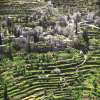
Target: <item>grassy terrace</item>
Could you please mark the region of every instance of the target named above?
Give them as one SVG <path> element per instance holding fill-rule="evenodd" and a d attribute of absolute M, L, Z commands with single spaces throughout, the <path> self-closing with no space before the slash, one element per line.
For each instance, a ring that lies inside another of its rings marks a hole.
<path fill-rule="evenodd" d="M 85 64 L 77 67 L 77 65 L 81 64 L 84 59 L 84 57 L 79 54 L 79 51 L 75 50 L 71 50 L 70 54 L 69 52 L 68 54 L 67 50 L 57 52 L 39 53 L 41 54 L 36 53 L 26 54 L 23 55 L 23 53 L 17 54 L 14 57 L 14 61 L 10 61 L 7 57 L 0 63 L 0 76 L 1 80 L 0 85 L 0 100 L 3 100 L 3 92 L 4 94 L 3 82 L 6 82 L 7 84 L 8 95 L 10 99 L 11 100 L 31 100 L 29 99 L 36 100 L 45 100 L 51 95 L 52 98 L 56 98 L 53 100 L 62 100 L 64 97 L 64 100 L 77 100 L 79 99 L 75 99 L 75 94 L 78 95 L 77 91 L 81 91 L 79 92 L 82 93 L 82 98 L 84 99 L 87 94 L 88 98 L 93 97 L 98 98 L 95 100 L 99 100 L 100 94 L 100 83 L 99 79 L 100 75 L 100 53 L 99 49 L 91 49 L 90 50 L 87 54 L 88 58 Z M 96 33 L 98 34 L 95 34 L 96 43 L 95 45 L 95 40 L 93 39 L 93 35 L 89 36 L 91 37 L 90 43 L 91 41 L 91 46 L 94 47 L 100 45 L 100 39 L 96 38 L 100 33 Z M 93 81 L 97 82 L 97 86 L 95 87 Z M 56 69 L 58 70 L 54 72 L 55 68 Z M 76 55 L 73 54 L 76 53 Z M 49 58 L 48 59 L 48 60 L 45 59 Z M 54 99 L 49 99 L 52 100 Z"/>
<path fill-rule="evenodd" d="M 29 14 L 30 15 L 35 8 L 39 6 L 44 6 L 45 4 L 45 2 L 38 2 L 35 0 L 0 0 L 0 13 L 1 17 L 3 15 L 9 15 L 7 14 L 12 15 L 18 15 Z"/>

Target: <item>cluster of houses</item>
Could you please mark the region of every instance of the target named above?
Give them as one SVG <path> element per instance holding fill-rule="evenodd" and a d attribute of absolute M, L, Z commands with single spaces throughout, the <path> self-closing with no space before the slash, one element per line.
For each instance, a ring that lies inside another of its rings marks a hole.
<path fill-rule="evenodd" d="M 21 50 L 25 50 L 30 48 L 33 51 L 47 51 L 63 49 L 67 47 L 70 47 L 78 49 L 84 51 L 84 49 L 88 48 L 89 44 L 89 41 L 88 34 L 85 30 L 87 27 L 94 27 L 99 29 L 100 28 L 95 25 L 100 25 L 100 17 L 98 16 L 96 16 L 95 12 L 90 11 L 85 14 L 83 14 L 78 10 L 72 13 L 62 14 L 61 15 L 58 9 L 59 8 L 54 8 L 53 4 L 49 1 L 47 5 L 41 8 L 36 8 L 33 13 L 33 14 L 25 16 L 24 15 L 24 19 L 23 19 L 25 24 L 24 25 L 21 23 L 14 23 L 13 18 L 10 16 L 6 16 L 2 22 L 1 23 L 0 41 L 0 45 L 4 45 L 3 44 L 7 37 L 9 39 L 10 36 L 11 40 L 11 41 L 14 46 L 15 47 L 20 49 Z M 81 39 L 83 39 L 86 45 L 85 46 L 81 45 Z M 34 24 L 32 27 L 28 27 L 28 25 L 29 23 Z M 86 28 L 84 30 L 83 32 L 82 28 Z M 17 20 L 17 17 L 16 18 Z M 92 23 L 92 26 L 91 25 Z M 5 31 L 2 31 L 3 30 Z"/>

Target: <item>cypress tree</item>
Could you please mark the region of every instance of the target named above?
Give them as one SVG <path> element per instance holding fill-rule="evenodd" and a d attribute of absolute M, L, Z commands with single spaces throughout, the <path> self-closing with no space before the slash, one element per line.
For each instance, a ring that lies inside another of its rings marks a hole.
<path fill-rule="evenodd" d="M 83 33 L 83 38 L 85 42 L 87 48 L 89 49 L 89 40 L 88 33 L 85 29 Z"/>
<path fill-rule="evenodd" d="M 9 44 L 8 55 L 9 59 L 13 61 L 12 49 L 11 46 L 12 39 L 10 37 L 9 40 Z"/>
<path fill-rule="evenodd" d="M 1 33 L 0 34 L 0 60 L 2 60 L 2 46 L 1 48 L 2 44 L 2 40 Z"/>
<path fill-rule="evenodd" d="M 0 45 L 2 45 L 2 37 L 0 32 Z"/>
<path fill-rule="evenodd" d="M 7 88 L 7 84 L 4 84 L 4 100 L 9 100 Z"/>
<path fill-rule="evenodd" d="M 9 54 L 9 59 L 13 61 L 13 58 L 12 51 L 11 47 L 9 47 L 8 56 Z"/>

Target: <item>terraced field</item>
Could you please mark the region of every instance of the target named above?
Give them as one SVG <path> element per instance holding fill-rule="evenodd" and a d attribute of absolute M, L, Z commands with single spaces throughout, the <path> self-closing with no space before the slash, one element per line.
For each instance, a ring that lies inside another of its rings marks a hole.
<path fill-rule="evenodd" d="M 39 6 L 42 6 L 46 3 L 41 1 L 42 2 L 38 2 L 38 0 L 0 0 L 0 15 L 13 15 L 11 16 L 15 15 L 18 16 L 18 15 L 22 16 L 21 15 L 31 14 L 34 9 Z"/>
<path fill-rule="evenodd" d="M 90 37 L 90 51 L 85 55 L 87 55 L 87 59 L 85 63 L 83 65 L 82 63 L 84 60 L 84 56 L 80 54 L 78 50 L 70 49 L 66 49 L 63 51 L 56 52 L 40 53 L 35 53 L 27 54 L 20 52 L 18 52 L 15 56 L 14 54 L 14 59 L 15 60 L 11 61 L 7 58 L 4 59 L 0 64 L 0 100 L 3 100 L 5 92 L 6 90 L 10 100 L 83 100 L 87 99 L 94 100 L 99 100 L 100 96 L 100 46 L 100 32 L 95 30 L 93 33 L 92 31 L 89 37 Z M 6 89 L 4 84 L 8 85 L 7 86 Z"/>
<path fill-rule="evenodd" d="M 100 30 L 90 29 L 89 31 L 89 35 L 90 41 L 89 39 L 90 45 L 90 49 L 88 53 L 84 56 L 85 55 L 80 54 L 80 51 L 70 48 L 66 48 L 65 50 L 56 52 L 38 53 L 32 53 L 28 54 L 20 51 L 13 55 L 14 57 L 13 61 L 9 60 L 8 58 L 4 58 L 0 63 L 0 100 L 100 100 Z M 28 1 L 24 2 L 23 3 L 17 0 L 16 1 L 14 0 L 12 6 L 11 5 L 7 0 L 1 0 L 0 3 L 0 17 L 7 14 L 12 15 L 23 15 L 30 14 L 33 8 L 34 10 L 35 6 L 33 7 L 34 4 L 39 6 L 40 5 L 35 2 L 26 2 Z M 39 3 L 43 6 L 45 4 Z M 22 24 L 26 24 L 24 23 L 19 23 Z M 1 4 L 3 3 L 4 5 Z M 85 60 L 86 57 L 86 62 Z M 9 99 L 6 98 L 8 97 Z"/>

